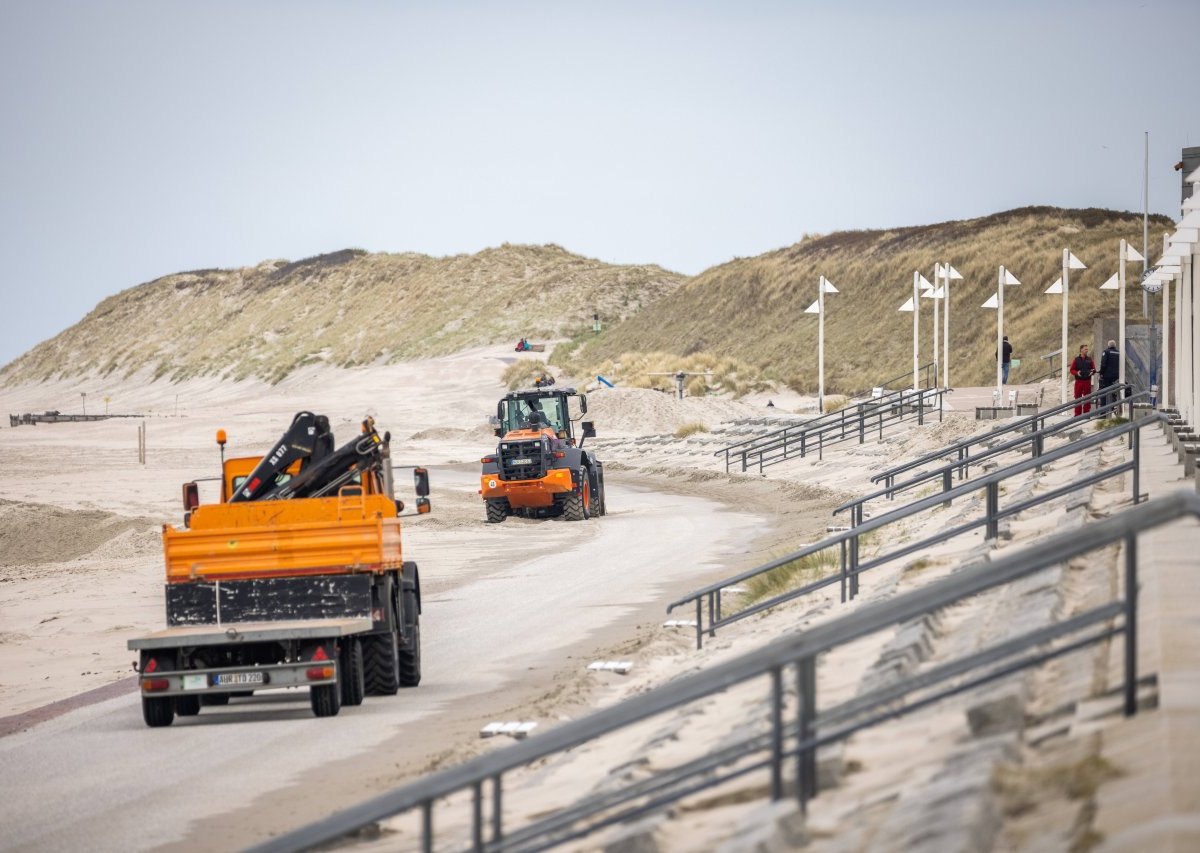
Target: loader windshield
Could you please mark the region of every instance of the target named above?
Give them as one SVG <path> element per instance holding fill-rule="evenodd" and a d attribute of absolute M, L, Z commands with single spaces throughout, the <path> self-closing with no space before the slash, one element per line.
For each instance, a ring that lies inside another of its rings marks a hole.
<path fill-rule="evenodd" d="M 541 429 L 549 426 L 556 434 L 563 429 L 569 431 L 567 415 L 562 397 L 552 397 L 504 400 L 501 406 L 501 426 L 504 433 L 524 429 Z"/>

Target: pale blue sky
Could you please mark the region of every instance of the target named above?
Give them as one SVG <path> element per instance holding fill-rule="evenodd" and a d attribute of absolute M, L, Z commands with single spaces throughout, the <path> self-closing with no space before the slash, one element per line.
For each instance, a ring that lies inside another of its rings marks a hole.
<path fill-rule="evenodd" d="M 918 224 L 976 216 L 1031 203 L 1141 210 L 1143 131 L 1151 131 L 1150 211 L 1178 216 L 1178 149 L 1200 143 L 1200 116 L 1194 93 L 1196 4 L 1179 1 L 942 3 L 668 2 L 448 2 L 76 0 L 0 0 L 0 289 L 0 364 L 77 321 L 106 296 L 161 275 L 194 268 L 243 266 L 270 258 L 295 259 L 347 247 L 446 255 L 512 242 L 548 243 L 610 262 L 653 262 L 685 273 L 792 243 L 806 232 Z"/>

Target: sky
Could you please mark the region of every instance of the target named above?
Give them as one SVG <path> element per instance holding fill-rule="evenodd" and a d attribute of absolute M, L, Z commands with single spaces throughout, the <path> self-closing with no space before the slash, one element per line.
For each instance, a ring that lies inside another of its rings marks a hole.
<path fill-rule="evenodd" d="M 406 3 L 398 0 L 0 0 L 0 365 L 73 324 L 109 295 L 172 272 L 306 257 L 343 248 L 449 255 L 510 243 L 554 244 L 611 263 L 654 263 L 687 274 L 834 230 L 915 225 L 978 216 L 1031 204 L 1142 210 L 1144 133 L 1150 140 L 1149 210 L 1179 218 L 1179 149 L 1200 143 L 1194 50 L 1187 40 L 1200 16 L 1194 3 L 1171 0 L 1059 2 L 727 2 L 631 0 Z"/>

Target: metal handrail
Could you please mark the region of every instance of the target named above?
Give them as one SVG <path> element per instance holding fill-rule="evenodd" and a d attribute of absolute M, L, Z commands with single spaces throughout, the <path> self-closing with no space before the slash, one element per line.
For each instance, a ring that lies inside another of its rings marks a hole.
<path fill-rule="evenodd" d="M 922 382 L 920 387 L 928 390 L 934 387 L 936 380 L 936 362 L 932 361 L 918 367 L 918 372 L 922 377 Z M 886 390 L 892 383 L 908 379 L 914 375 L 911 370 L 884 381 L 873 387 Z M 873 389 L 853 395 L 854 397 L 865 396 L 871 393 Z"/>
<path fill-rule="evenodd" d="M 1052 426 L 1046 426 L 987 449 L 974 455 L 964 455 L 965 448 L 959 452 L 959 458 L 944 465 L 925 471 L 899 483 L 890 482 L 885 488 L 846 502 L 833 509 L 832 514 L 836 515 L 847 509 L 859 509 L 868 502 L 883 497 L 893 498 L 897 494 L 933 480 L 941 479 L 944 491 L 950 491 L 953 473 L 957 472 L 959 480 L 965 479 L 971 465 L 978 465 L 987 459 L 1030 445 L 1033 457 L 1040 457 L 1044 452 L 1044 440 L 1081 424 L 1072 418 L 1064 420 Z M 1133 420 L 1133 402 L 1142 397 L 1150 397 L 1147 391 L 1127 398 L 1130 408 L 1130 420 Z M 1099 414 L 1125 404 L 1121 402 L 1096 408 Z M 1129 444 L 1132 449 L 1132 433 Z M 856 519 L 862 516 L 856 513 Z"/>
<path fill-rule="evenodd" d="M 824 413 L 815 418 L 810 419 L 799 424 L 791 424 L 774 431 L 735 442 L 713 452 L 712 456 L 718 456 L 727 451 L 753 444 L 763 440 L 775 437 L 794 429 L 799 428 L 821 427 L 829 423 L 839 422 L 859 407 L 874 405 L 901 394 L 906 388 L 885 394 L 879 398 L 870 398 L 849 404 L 844 408 L 834 412 Z"/>
<path fill-rule="evenodd" d="M 870 725 L 917 710 L 942 699 L 1117 635 L 1123 636 L 1123 711 L 1128 717 L 1137 713 L 1137 658 L 1138 534 L 1182 518 L 1200 518 L 1200 494 L 1180 491 L 1091 524 L 1086 538 L 1067 531 L 992 562 L 987 571 L 965 571 L 775 641 L 761 648 L 662 685 L 617 704 L 553 728 L 538 736 L 430 775 L 324 819 L 279 836 L 253 848 L 258 853 L 304 850 L 334 841 L 367 826 L 406 811 L 421 809 L 423 850 L 434 849 L 433 809 L 438 800 L 463 791 L 472 795 L 471 845 L 474 850 L 536 850 L 583 836 L 599 828 L 656 809 L 680 797 L 757 769 L 769 769 L 772 799 L 784 798 L 784 764 L 794 762 L 796 796 L 803 807 L 816 793 L 816 749 Z M 649 796 L 650 800 L 616 815 L 602 813 L 630 796 L 601 795 L 571 809 L 571 825 L 546 824 L 544 833 L 521 830 L 509 836 L 503 824 L 503 776 L 507 773 L 686 704 L 763 676 L 769 678 L 770 730 L 763 736 L 748 739 L 720 756 L 724 767 L 765 751 L 767 758 L 718 776 L 709 760 L 683 766 L 697 772 L 674 778 L 675 786 L 666 790 L 635 783 L 633 796 Z M 1124 542 L 1125 573 L 1120 596 L 1101 607 L 1006 641 L 912 677 L 903 686 L 878 691 L 865 706 L 864 697 L 817 714 L 816 660 L 822 653 L 1118 542 Z M 1013 657 L 1119 615 L 1121 623 L 1064 645 L 1009 662 Z M 785 723 L 784 671 L 794 670 L 797 698 L 794 723 Z M 897 698 L 962 677 L 938 692 L 896 707 Z M 485 782 L 490 789 L 491 814 L 485 823 Z M 873 717 L 836 725 L 849 717 L 873 712 Z M 599 821 L 582 827 L 579 821 L 601 814 Z"/>
<path fill-rule="evenodd" d="M 1165 421 L 1166 415 L 1155 413 L 1139 420 L 1116 426 L 1030 459 L 1021 461 L 941 493 L 927 497 L 866 520 L 857 515 L 855 525 L 787 555 L 691 592 L 670 604 L 666 611 L 695 602 L 697 648 L 702 647 L 703 635 L 714 636 L 717 629 L 835 584 L 840 584 L 842 602 L 858 594 L 858 576 L 863 572 L 940 543 L 968 531 L 984 526 L 988 540 L 997 539 L 1000 520 L 1122 473 L 1132 472 L 1132 499 L 1135 504 L 1140 501 L 1140 429 L 1149 424 Z M 1133 457 L 1130 461 L 1067 484 L 1011 507 L 999 508 L 999 484 L 1004 480 L 1087 450 L 1128 434 L 1133 435 Z M 862 537 L 866 534 L 929 509 L 948 503 L 982 489 L 987 491 L 983 516 L 917 542 L 911 543 L 861 564 L 859 558 Z M 756 603 L 729 616 L 724 616 L 722 610 L 722 590 L 797 560 L 834 548 L 838 551 L 839 571 L 806 585 Z M 703 613 L 707 600 L 708 628 L 704 626 Z"/>
<path fill-rule="evenodd" d="M 1118 395 L 1114 404 L 1104 406 L 1103 411 L 1117 408 L 1129 399 L 1124 396 L 1131 387 L 1126 384 L 1107 387 L 1075 400 L 1057 405 L 1046 410 L 1016 419 L 978 435 L 970 437 L 884 471 L 871 477 L 872 482 L 888 481 L 889 486 L 896 475 L 948 456 L 957 452 L 960 460 L 971 446 L 991 441 L 1003 434 L 1022 431 L 1030 427 L 1037 429 L 1045 426 L 1045 421 L 1050 417 L 1077 406 L 1105 399 L 1110 395 Z M 1130 401 L 1130 419 L 1132 419 L 1133 406 Z M 1097 412 L 1102 409 L 1097 405 Z"/>
<path fill-rule="evenodd" d="M 804 458 L 815 450 L 822 459 L 824 448 L 857 437 L 860 443 L 865 443 L 867 432 L 878 432 L 881 439 L 885 424 L 900 422 L 915 414 L 919 424 L 924 424 L 925 408 L 932 408 L 931 400 L 936 400 L 939 422 L 943 416 L 943 389 L 904 390 L 891 393 L 868 403 L 859 404 L 853 411 L 845 410 L 833 414 L 839 416 L 789 426 L 771 433 L 714 452 L 714 457 L 724 454 L 727 473 L 732 462 L 740 457 L 741 471 L 747 471 L 754 457 L 760 474 L 765 468 L 798 456 Z M 730 451 L 735 451 L 731 461 Z"/>

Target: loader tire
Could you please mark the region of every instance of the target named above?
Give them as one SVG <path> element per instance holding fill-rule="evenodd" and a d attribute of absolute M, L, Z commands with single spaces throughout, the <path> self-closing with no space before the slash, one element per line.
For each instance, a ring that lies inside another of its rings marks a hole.
<path fill-rule="evenodd" d="M 365 694 L 365 679 L 362 643 L 356 638 L 351 637 L 347 640 L 342 652 L 341 671 L 341 704 L 348 706 L 357 706 L 362 704 Z"/>
<path fill-rule="evenodd" d="M 390 631 L 385 633 L 367 635 L 362 639 L 365 689 L 366 696 L 394 696 L 399 688 L 399 661 L 396 631 Z"/>
<path fill-rule="evenodd" d="M 421 679 L 420 628 L 417 595 L 415 589 L 404 589 L 402 593 L 404 621 L 403 628 L 405 643 L 398 649 L 399 665 L 399 686 L 405 688 L 418 686 Z"/>
<path fill-rule="evenodd" d="M 506 501 L 502 499 L 489 499 L 485 501 L 486 507 L 486 519 L 487 523 L 500 523 L 504 521 L 508 515 L 508 509 L 506 505 Z"/>
<path fill-rule="evenodd" d="M 175 714 L 174 698 L 162 697 L 151 698 L 143 697 L 141 701 L 144 721 L 148 727 L 161 727 L 170 726 L 173 721 Z"/>
<path fill-rule="evenodd" d="M 582 468 L 578 470 L 579 493 L 569 493 L 563 503 L 563 518 L 569 521 L 581 521 L 588 518 L 591 502 L 591 496 L 590 479 L 586 469 Z"/>

